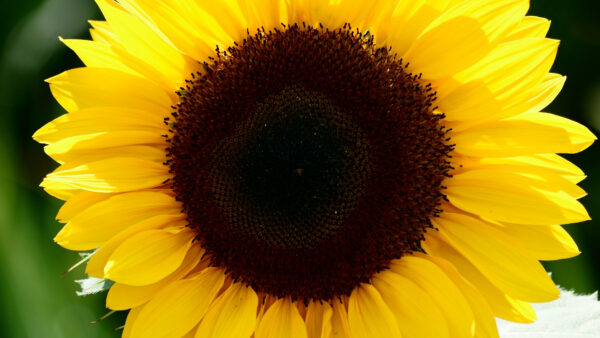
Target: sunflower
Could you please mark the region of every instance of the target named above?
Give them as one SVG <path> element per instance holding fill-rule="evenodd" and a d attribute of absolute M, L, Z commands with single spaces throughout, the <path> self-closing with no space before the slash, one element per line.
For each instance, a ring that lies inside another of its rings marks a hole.
<path fill-rule="evenodd" d="M 67 112 L 38 130 L 33 136 L 60 165 L 40 184 L 50 194 L 65 201 L 56 218 L 65 224 L 54 240 L 68 250 L 96 250 L 87 264 L 86 274 L 114 282 L 105 301 L 111 310 L 129 310 L 122 337 L 498 337 L 494 316 L 523 324 L 537 319 L 530 303 L 557 299 L 559 292 L 539 261 L 575 257 L 579 249 L 561 225 L 590 219 L 578 199 L 586 193 L 576 185 L 585 177 L 581 170 L 555 153 L 577 153 L 596 140 L 586 127 L 556 115 L 541 112 L 560 92 L 566 77 L 550 72 L 559 42 L 545 37 L 550 21 L 527 15 L 527 0 L 384 0 L 380 1 L 242 0 L 96 0 L 107 21 L 91 21 L 91 40 L 62 40 L 86 64 L 48 79 L 53 95 Z"/>

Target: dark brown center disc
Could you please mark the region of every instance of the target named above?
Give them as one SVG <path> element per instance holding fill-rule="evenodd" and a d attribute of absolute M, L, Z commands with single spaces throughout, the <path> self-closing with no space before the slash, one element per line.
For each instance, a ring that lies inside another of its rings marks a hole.
<path fill-rule="evenodd" d="M 172 187 L 183 206 L 190 226 L 210 257 L 212 265 L 222 267 L 235 279 L 252 286 L 256 291 L 301 300 L 327 300 L 350 293 L 359 283 L 369 281 L 373 274 L 388 267 L 389 261 L 419 250 L 423 233 L 437 213 L 443 195 L 441 183 L 450 168 L 448 157 L 452 148 L 441 123 L 443 116 L 433 113 L 435 96 L 429 85 L 424 86 L 417 76 L 407 73 L 401 61 L 387 49 L 376 48 L 372 39 L 346 27 L 334 30 L 295 25 L 270 32 L 260 31 L 215 56 L 202 72 L 193 75 L 180 93 L 180 101 L 174 113 L 168 164 L 173 174 Z"/>

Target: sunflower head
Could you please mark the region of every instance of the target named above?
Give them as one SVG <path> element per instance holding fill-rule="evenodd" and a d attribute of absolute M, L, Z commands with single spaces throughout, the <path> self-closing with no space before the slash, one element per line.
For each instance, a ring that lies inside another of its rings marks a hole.
<path fill-rule="evenodd" d="M 70 250 L 95 250 L 85 269 L 90 276 L 115 281 L 107 295 L 107 308 L 129 311 L 123 337 L 396 337 L 438 337 L 497 336 L 494 316 L 523 323 L 536 319 L 530 303 L 554 300 L 559 293 L 538 260 L 567 258 L 579 253 L 575 244 L 559 224 L 579 222 L 590 218 L 577 199 L 585 194 L 577 185 L 584 173 L 557 154 L 583 151 L 595 138 L 585 127 L 556 115 L 540 112 L 559 93 L 565 78 L 550 72 L 558 42 L 545 38 L 548 20 L 526 16 L 528 0 L 421 1 L 391 0 L 373 2 L 276 0 L 203 2 L 195 0 L 97 0 L 107 21 L 92 21 L 92 40 L 63 40 L 86 64 L 48 79 L 53 95 L 68 113 L 45 125 L 34 136 L 61 165 L 41 183 L 47 192 L 66 201 L 56 217 L 66 224 L 54 240 Z"/>

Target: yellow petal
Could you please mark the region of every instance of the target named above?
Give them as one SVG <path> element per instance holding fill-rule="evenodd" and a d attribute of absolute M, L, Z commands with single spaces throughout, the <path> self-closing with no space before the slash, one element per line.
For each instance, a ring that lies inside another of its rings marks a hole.
<path fill-rule="evenodd" d="M 95 204 L 76 215 L 64 226 L 54 239 L 60 245 L 71 250 L 89 250 L 99 247 L 110 238 L 126 228 L 140 221 L 159 215 L 177 215 L 181 213 L 181 205 L 171 196 L 158 192 L 135 192 L 116 195 Z"/>
<path fill-rule="evenodd" d="M 544 18 L 532 16 L 525 16 L 521 21 L 512 31 L 511 33 L 504 38 L 504 41 L 508 41 L 531 37 L 545 37 L 550 27 L 550 21 Z"/>
<path fill-rule="evenodd" d="M 558 46 L 558 41 L 544 38 L 528 38 L 500 44 L 489 53 L 486 57 L 476 64 L 462 72 L 454 76 L 454 79 L 463 84 L 475 80 L 482 80 L 499 101 L 516 95 L 535 86 L 543 80 L 553 63 Z"/>
<path fill-rule="evenodd" d="M 402 336 L 407 338 L 430 337 L 450 337 L 446 320 L 432 298 L 419 287 L 408 279 L 400 275 L 387 270 L 381 272 L 374 276 L 372 282 L 375 287 L 380 293 L 383 299 L 394 315 L 399 327 Z"/>
<path fill-rule="evenodd" d="M 101 108 L 90 108 L 63 115 L 56 119 L 48 123 L 37 131 L 33 136 L 35 140 L 41 143 L 53 143 L 69 137 L 106 132 L 129 130 L 127 131 L 135 130 L 152 131 L 159 135 L 165 134 L 167 127 L 164 123 L 164 115 L 156 115 L 143 111 L 128 108 L 116 107 L 103 107 Z"/>
<path fill-rule="evenodd" d="M 407 53 L 404 58 L 410 62 L 409 71 L 418 74 L 422 73 L 424 78 L 429 79 L 442 78 L 459 71 L 470 66 L 485 56 L 492 48 L 480 26 L 476 20 L 466 17 L 456 17 L 437 26 L 419 38 Z"/>
<path fill-rule="evenodd" d="M 400 259 L 393 260 L 390 267 L 392 271 L 414 282 L 426 292 L 434 301 L 446 319 L 451 337 L 462 337 L 474 334 L 475 322 L 473 311 L 463 295 L 457 287 L 441 269 L 429 261 L 419 257 L 411 256 L 405 256 Z"/>
<path fill-rule="evenodd" d="M 181 279 L 188 274 L 191 270 L 196 268 L 204 252 L 199 245 L 193 245 L 188 252 L 181 265 L 170 275 L 154 284 L 139 286 L 134 286 L 120 283 L 116 283 L 112 285 L 107 294 L 106 301 L 106 307 L 113 310 L 125 310 L 136 307 L 145 303 L 151 299 L 161 290 L 173 282 Z"/>
<path fill-rule="evenodd" d="M 471 1 L 467 3 L 461 0 L 454 3 L 456 5 L 443 14 L 449 17 L 458 16 L 466 16 L 476 18 L 481 24 L 483 30 L 485 31 L 489 41 L 496 43 L 515 28 L 525 15 L 529 6 L 529 1 L 525 0 L 493 0 Z M 442 22 L 444 18 L 440 17 L 437 21 Z M 436 25 L 435 21 L 429 28 Z"/>
<path fill-rule="evenodd" d="M 180 338 L 193 338 L 195 337 L 195 333 L 198 325 L 197 325 L 194 327 L 184 335 Z"/>
<path fill-rule="evenodd" d="M 352 331 L 351 331 L 347 312 L 344 304 L 343 304 L 337 299 L 333 301 L 333 311 L 331 321 L 331 333 L 330 338 L 341 338 L 352 337 Z"/>
<path fill-rule="evenodd" d="M 178 227 L 183 229 L 187 223 L 183 214 L 177 214 L 173 215 L 158 215 L 138 222 L 133 225 L 126 228 L 111 238 L 98 249 L 90 259 L 86 267 L 86 273 L 91 276 L 99 278 L 107 278 L 104 274 L 104 268 L 113 252 L 126 240 L 132 236 L 141 232 L 149 230 Z"/>
<path fill-rule="evenodd" d="M 372 6 L 370 11 L 367 11 L 362 24 L 363 27 L 368 27 L 368 32 L 374 39 L 375 44 L 381 46 L 386 46 L 388 43 L 392 29 L 392 23 L 393 21 L 392 16 L 396 13 L 396 9 L 404 5 L 404 8 L 399 10 L 402 11 L 408 7 L 413 7 L 421 6 L 421 1 L 411 1 L 411 4 L 402 4 L 404 3 L 393 0 L 377 0 L 367 3 Z M 409 11 L 407 15 L 411 16 L 410 9 L 408 9 Z M 408 20 L 408 17 L 403 19 Z M 397 15 L 401 15 L 398 12 Z M 396 53 L 398 52 L 394 49 Z"/>
<path fill-rule="evenodd" d="M 162 164 L 163 165 L 167 158 L 167 154 L 163 145 L 158 144 L 152 145 L 133 145 L 117 146 L 105 148 L 91 148 L 87 149 L 85 144 L 80 149 L 74 150 L 70 150 L 67 152 L 59 155 L 55 153 L 53 156 L 67 159 L 62 164 L 60 168 L 63 170 L 67 170 L 90 163 L 118 157 L 127 158 L 133 158 L 149 162 Z"/>
<path fill-rule="evenodd" d="M 341 0 L 337 1 L 313 1 L 305 5 L 309 12 L 307 15 L 310 24 L 317 25 L 320 23 L 324 26 L 330 29 L 335 29 L 340 27 L 347 23 L 351 23 L 353 27 L 363 27 L 363 29 L 370 29 L 373 17 L 373 13 L 376 9 L 380 9 L 380 1 L 375 1 L 369 2 L 353 0 Z"/>
<path fill-rule="evenodd" d="M 385 44 L 391 46 L 398 55 L 404 55 L 411 45 L 430 23 L 440 16 L 448 6 L 448 1 L 438 0 L 416 0 L 414 1 L 398 1 L 392 12 L 392 17 L 389 24 L 389 32 L 383 33 L 384 40 L 380 40 L 379 34 L 375 35 L 376 42 L 381 45 Z"/>
<path fill-rule="evenodd" d="M 545 75 L 544 80 L 530 88 L 524 88 L 522 92 L 502 101 L 496 98 L 494 94 L 482 80 L 475 80 L 461 86 L 440 100 L 440 109 L 445 112 L 450 127 L 457 133 L 484 123 L 518 115 L 525 112 L 538 112 L 550 104 L 560 92 L 567 77 L 556 74 L 550 73 Z"/>
<path fill-rule="evenodd" d="M 44 192 L 45 191 L 50 195 L 56 198 L 64 201 L 68 200 L 72 198 L 82 190 L 77 189 L 73 189 L 69 187 L 68 189 L 62 188 L 55 188 L 57 189 L 49 188 L 44 188 Z"/>
<path fill-rule="evenodd" d="M 307 338 L 307 331 L 306 326 L 295 305 L 287 297 L 276 301 L 265 313 L 257 327 L 255 334 L 255 338 L 278 338 L 282 337 L 297 338 Z"/>
<path fill-rule="evenodd" d="M 533 187 L 547 191 L 558 192 L 562 191 L 574 198 L 579 199 L 587 194 L 585 191 L 574 183 L 572 177 L 565 175 L 561 175 L 560 171 L 556 170 L 552 168 L 544 167 L 546 163 L 542 163 L 536 159 L 528 156 L 523 156 L 520 158 L 488 158 L 477 161 L 467 161 L 462 171 L 453 172 L 453 175 L 461 177 L 472 177 L 486 175 L 499 179 L 506 173 L 513 175 L 526 177 L 530 181 L 526 182 Z M 476 174 L 468 174 L 472 171 L 480 172 Z"/>
<path fill-rule="evenodd" d="M 73 218 L 76 215 L 82 212 L 91 206 L 97 203 L 107 199 L 113 196 L 113 194 L 95 193 L 96 192 L 81 191 L 67 200 L 59 210 L 57 214 L 56 219 L 62 222 L 66 222 Z"/>
<path fill-rule="evenodd" d="M 73 39 L 61 39 L 61 41 L 68 47 L 73 50 L 86 66 L 96 68 L 107 68 L 134 75 L 139 76 L 141 75 L 122 63 L 120 56 L 115 53 L 108 44 L 101 42 L 87 40 Z"/>
<path fill-rule="evenodd" d="M 111 280 L 130 285 L 147 285 L 157 282 L 173 272 L 180 266 L 190 247 L 195 234 L 190 228 L 168 228 L 164 229 L 146 230 L 132 236 L 119 245 L 110 256 L 104 268 L 104 275 Z"/>
<path fill-rule="evenodd" d="M 545 74 L 539 83 L 531 82 L 528 87 L 523 87 L 520 91 L 501 99 L 503 86 L 490 85 L 489 78 L 502 81 L 502 73 L 500 69 L 497 75 L 491 75 L 487 78 L 475 79 L 463 84 L 453 84 L 457 87 L 453 89 L 443 88 L 454 82 L 448 81 L 438 88 L 439 109 L 446 114 L 447 126 L 458 132 L 489 122 L 511 117 L 527 112 L 539 112 L 552 102 L 561 90 L 567 77 L 551 73 Z M 510 83 L 506 88 L 510 88 L 514 84 Z"/>
<path fill-rule="evenodd" d="M 96 0 L 99 7 L 123 46 L 127 51 L 126 55 L 120 54 L 121 58 L 125 60 L 132 60 L 136 70 L 155 82 L 163 85 L 164 90 L 176 90 L 193 70 L 191 60 L 177 50 L 156 31 L 131 14 L 117 8 L 112 4 L 106 4 L 112 0 Z"/>
<path fill-rule="evenodd" d="M 161 337 L 177 337 L 186 334 L 202 319 L 224 282 L 224 275 L 221 269 L 215 268 L 208 268 L 192 278 L 176 281 L 161 290 L 153 299 L 146 303 L 133 324 L 131 331 L 131 336 L 148 338 Z"/>
<path fill-rule="evenodd" d="M 102 132 L 91 134 L 68 137 L 48 145 L 43 149 L 47 154 L 55 160 L 59 162 L 64 162 L 74 160 L 82 162 L 81 157 L 90 154 L 94 154 L 100 149 L 122 147 L 126 147 L 138 145 L 149 145 L 153 147 L 152 153 L 160 152 L 161 156 L 158 157 L 163 161 L 166 156 L 164 150 L 167 146 L 166 139 L 158 130 L 149 130 L 137 129 L 107 132 Z M 120 154 L 117 148 L 114 156 L 125 157 L 125 154 Z"/>
<path fill-rule="evenodd" d="M 485 169 L 500 168 L 501 170 L 508 169 L 515 172 L 524 173 L 536 173 L 542 175 L 550 174 L 559 176 L 570 179 L 576 177 L 585 178 L 584 172 L 575 165 L 558 155 L 554 154 L 536 154 L 532 155 L 517 156 L 508 158 L 475 158 L 456 156 L 456 166 L 463 166 L 465 171 L 476 169 Z"/>
<path fill-rule="evenodd" d="M 120 42 L 119 42 L 117 37 L 112 31 L 109 24 L 105 21 L 93 20 L 88 20 L 88 21 L 92 27 L 89 31 L 93 41 L 104 44 L 108 46 L 121 46 Z"/>
<path fill-rule="evenodd" d="M 249 26 L 245 17 L 240 8 L 241 2 L 234 0 L 203 2 L 201 4 L 194 0 L 187 0 L 183 1 L 175 0 L 167 0 L 172 8 L 177 8 L 188 9 L 185 11 L 189 16 L 188 21 L 198 27 L 198 32 L 206 32 L 206 34 L 228 46 L 231 44 L 227 39 L 228 36 L 231 41 L 240 41 L 246 36 Z"/>
<path fill-rule="evenodd" d="M 368 284 L 362 284 L 353 290 L 350 296 L 348 306 L 348 316 L 350 328 L 354 337 L 358 338 L 381 337 L 400 337 L 400 332 L 394 315 L 385 303 L 376 288 Z"/>
<path fill-rule="evenodd" d="M 549 73 L 544 76 L 541 82 L 530 88 L 525 88 L 522 93 L 506 100 L 506 103 L 501 114 L 487 117 L 488 120 L 515 116 L 525 112 L 539 112 L 548 106 L 558 95 L 562 89 L 567 78 L 558 74 Z"/>
<path fill-rule="evenodd" d="M 162 185 L 165 181 L 171 177 L 168 167 L 159 162 L 144 160 L 136 158 L 114 157 L 83 164 L 70 168 L 63 166 L 59 167 L 53 172 L 47 175 L 40 186 L 54 189 L 61 188 L 74 188 L 103 193 L 110 193 L 131 191 L 152 188 Z"/>
<path fill-rule="evenodd" d="M 502 109 L 501 103 L 496 99 L 494 95 L 484 82 L 479 80 L 475 80 L 460 86 L 443 97 L 440 97 L 439 104 L 440 109 L 446 116 L 445 120 L 449 121 L 451 127 L 455 130 L 461 131 L 465 129 L 463 121 L 467 123 L 473 123 L 482 119 L 489 115 L 494 116 L 499 115 Z M 452 123 L 456 121 L 461 122 L 458 126 Z"/>
<path fill-rule="evenodd" d="M 455 151 L 468 156 L 491 157 L 508 157 L 541 153 L 576 153 L 582 151 L 593 143 L 596 138 L 585 126 L 565 118 L 547 113 L 525 113 L 507 120 L 497 121 L 479 126 L 475 128 L 451 134 L 451 141 L 456 144 Z"/>
<path fill-rule="evenodd" d="M 229 7 L 221 2 L 209 5 L 189 0 L 167 0 L 151 3 L 144 1 L 126 0 L 120 2 L 128 11 L 142 20 L 148 25 L 152 27 L 156 26 L 179 50 L 195 59 L 204 61 L 214 54 L 214 48 L 218 45 L 224 49 L 231 45 L 235 40 L 227 34 L 221 26 L 228 23 L 241 29 L 241 23 L 230 18 L 226 22 L 222 22 L 206 12 L 204 7 L 209 6 L 217 7 L 223 12 Z M 236 35 L 237 41 L 241 39 L 241 35 Z M 225 17 L 224 13 L 220 13 L 219 18 Z"/>
<path fill-rule="evenodd" d="M 234 283 L 220 296 L 215 301 L 204 317 L 196 332 L 195 337 L 200 338 L 206 337 L 221 338 L 237 337 L 242 338 L 250 337 L 253 333 L 256 326 L 257 316 L 258 298 L 256 292 L 252 289 L 240 283 Z"/>
<path fill-rule="evenodd" d="M 131 329 L 133 326 L 139 315 L 139 314 L 143 308 L 143 306 L 138 306 L 140 307 L 133 308 L 130 310 L 127 316 L 122 335 L 122 338 L 132 338 Z"/>
<path fill-rule="evenodd" d="M 443 13 L 440 17 L 430 24 L 414 43 L 404 57 L 410 62 L 409 70 L 415 73 L 423 73 L 424 78 L 442 78 L 456 73 L 474 64 L 488 54 L 492 49 L 498 38 L 504 35 L 506 31 L 515 25 L 526 12 L 528 5 L 527 1 L 517 0 L 509 0 L 501 1 L 495 0 L 493 1 L 465 1 Z"/>
<path fill-rule="evenodd" d="M 568 233 L 559 225 L 542 226 L 502 223 L 502 226 L 497 229 L 510 236 L 512 240 L 518 243 L 522 246 L 524 251 L 532 257 L 539 260 L 555 260 L 569 258 L 573 257 L 579 254 L 580 252 L 576 244 Z"/>
<path fill-rule="evenodd" d="M 441 236 L 466 258 L 504 292 L 518 299 L 535 302 L 544 302 L 556 299 L 560 293 L 540 263 L 536 260 L 521 252 L 519 246 L 513 245 L 511 238 L 494 227 L 488 224 L 466 215 L 445 213 L 433 221 L 437 224 Z"/>
<path fill-rule="evenodd" d="M 171 105 L 174 103 L 167 93 L 154 84 L 143 78 L 115 70 L 103 68 L 87 68 L 77 68 L 68 70 L 47 80 L 50 84 L 50 88 L 55 99 L 69 112 L 91 107 L 114 106 L 138 109 L 166 116 L 172 111 Z"/>
<path fill-rule="evenodd" d="M 331 321 L 333 310 L 329 303 L 321 303 L 313 301 L 308 304 L 305 320 L 307 328 L 308 338 L 328 338 L 331 333 Z"/>
<path fill-rule="evenodd" d="M 87 135 L 80 137 L 71 137 L 63 142 L 58 142 L 48 146 L 44 149 L 49 156 L 62 165 L 58 170 L 67 170 L 90 163 L 120 157 L 133 158 L 159 164 L 163 164 L 167 159 L 167 155 L 165 151 L 167 144 L 164 138 L 159 137 L 155 134 L 132 132 L 125 132 L 123 133 L 110 133 L 98 135 Z M 79 189 L 78 187 L 55 183 L 55 185 L 67 189 Z"/>
<path fill-rule="evenodd" d="M 586 191 L 581 188 L 575 183 L 571 180 L 565 177 L 553 174 L 554 173 L 536 172 L 530 173 L 522 173 L 522 175 L 526 176 L 533 179 L 538 185 L 541 189 L 544 189 L 556 191 L 561 191 L 566 193 L 573 198 L 579 199 L 587 195 Z"/>
<path fill-rule="evenodd" d="M 501 291 L 494 285 L 475 267 L 465 258 L 447 243 L 440 239 L 440 234 L 436 231 L 430 231 L 425 234 L 425 240 L 421 243 L 427 253 L 435 257 L 439 257 L 444 259 L 450 261 L 465 278 L 476 287 L 492 309 L 495 316 L 514 322 L 527 323 L 533 322 L 536 318 L 535 312 L 532 306 L 527 302 L 521 301 L 513 298 Z"/>
<path fill-rule="evenodd" d="M 259 323 L 262 319 L 267 309 L 271 307 L 277 299 L 275 296 L 272 296 L 268 294 L 263 294 L 262 297 L 262 302 L 259 303 L 259 308 L 260 308 L 257 315 L 258 321 Z"/>
<path fill-rule="evenodd" d="M 472 309 L 477 309 L 473 311 L 475 318 L 475 337 L 481 337 L 498 338 L 498 331 L 493 313 L 487 302 L 476 288 L 466 280 L 460 274 L 452 264 L 445 260 L 416 252 L 415 255 L 431 261 L 443 270 L 453 281 L 459 288 L 467 301 L 468 301 Z"/>
<path fill-rule="evenodd" d="M 585 178 L 585 173 L 578 167 L 569 161 L 560 156 L 556 154 L 539 154 L 531 156 L 535 159 L 527 158 L 528 163 L 533 163 L 538 166 L 554 170 L 556 172 L 560 175 L 570 180 L 574 183 L 578 183 Z"/>
<path fill-rule="evenodd" d="M 510 172 L 487 170 L 472 170 L 454 176 L 445 182 L 448 188 L 446 194 L 451 203 L 461 209 L 494 220 L 527 224 L 566 224 L 584 221 L 590 219 L 585 209 L 577 200 L 566 193 L 546 184 L 539 178 L 526 176 Z"/>
<path fill-rule="evenodd" d="M 254 1 L 238 1 L 239 7 L 245 19 L 246 19 L 247 27 L 251 32 L 256 32 L 257 29 L 263 27 L 267 30 L 280 27 L 281 23 L 288 23 L 287 7 L 285 1 L 277 0 L 256 0 Z"/>

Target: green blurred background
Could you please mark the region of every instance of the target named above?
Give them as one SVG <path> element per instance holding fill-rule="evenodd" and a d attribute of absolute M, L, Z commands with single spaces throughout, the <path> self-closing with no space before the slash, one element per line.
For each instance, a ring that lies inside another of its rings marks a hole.
<path fill-rule="evenodd" d="M 118 313 L 97 324 L 90 323 L 107 312 L 104 306 L 104 293 L 83 297 L 76 296 L 77 285 L 72 280 L 84 278 L 82 267 L 62 278 L 61 273 L 80 259 L 77 254 L 61 248 L 51 240 L 61 226 L 53 219 L 61 203 L 43 192 L 38 186 L 44 175 L 56 166 L 43 152 L 42 147 L 31 139 L 33 131 L 64 112 L 51 96 L 44 79 L 82 64 L 56 37 L 75 38 L 89 38 L 87 19 L 102 19 L 92 0 L 21 0 L 3 3 L 0 24 L 0 104 L 5 117 L 0 126 L 0 314 L 0 337 L 68 337 L 117 337 L 121 334 L 113 330 L 124 323 L 125 313 Z M 562 41 L 553 71 L 568 75 L 566 86 L 558 98 L 546 111 L 558 113 L 584 123 L 599 135 L 600 119 L 600 2 L 587 0 L 532 0 L 530 14 L 550 18 L 553 22 L 548 36 Z M 589 177 L 581 184 L 590 194 L 582 200 L 594 220 L 583 224 L 566 226 L 583 251 L 577 258 L 545 264 L 558 284 L 581 293 L 590 293 L 600 288 L 600 274 L 597 268 L 600 254 L 600 177 L 599 144 L 595 143 L 585 153 L 566 157 L 582 167 Z"/>

